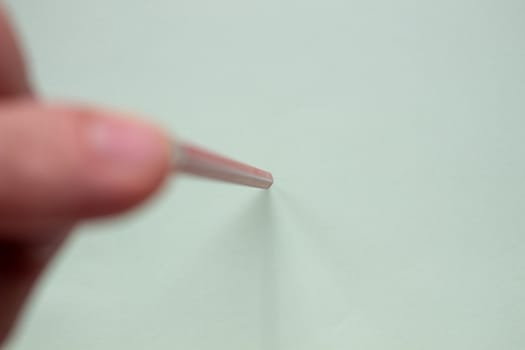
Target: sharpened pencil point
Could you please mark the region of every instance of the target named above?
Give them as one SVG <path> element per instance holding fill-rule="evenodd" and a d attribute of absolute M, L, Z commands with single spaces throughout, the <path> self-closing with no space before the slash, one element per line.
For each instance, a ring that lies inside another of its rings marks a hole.
<path fill-rule="evenodd" d="M 189 174 L 202 177 L 238 184 L 265 189 L 270 188 L 274 182 L 273 175 L 269 172 L 222 156 L 190 144 L 183 143 L 174 145 L 174 154 L 173 158 L 174 166 L 178 171 Z"/>

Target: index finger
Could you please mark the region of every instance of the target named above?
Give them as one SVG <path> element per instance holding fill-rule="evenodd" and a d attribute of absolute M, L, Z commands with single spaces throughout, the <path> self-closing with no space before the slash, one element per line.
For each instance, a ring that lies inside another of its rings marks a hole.
<path fill-rule="evenodd" d="M 0 3 L 0 99 L 7 97 L 22 95 L 29 95 L 31 91 L 27 77 L 27 73 L 23 58 L 22 52 L 14 34 L 11 24 L 6 13 L 5 6 Z"/>

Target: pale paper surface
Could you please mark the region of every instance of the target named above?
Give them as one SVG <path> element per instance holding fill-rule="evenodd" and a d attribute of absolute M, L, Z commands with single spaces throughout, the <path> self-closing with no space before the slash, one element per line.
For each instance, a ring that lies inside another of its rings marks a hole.
<path fill-rule="evenodd" d="M 136 110 L 184 137 L 274 172 L 276 184 L 270 192 L 183 178 L 169 184 L 162 196 L 130 215 L 107 224 L 86 227 L 70 241 L 35 296 L 11 350 L 170 349 L 525 349 L 525 2 L 517 0 L 470 1 L 226 0 L 137 1 L 121 0 L 19 0 L 10 2 L 32 59 L 35 80 L 42 93 L 51 98 L 66 97 Z"/>

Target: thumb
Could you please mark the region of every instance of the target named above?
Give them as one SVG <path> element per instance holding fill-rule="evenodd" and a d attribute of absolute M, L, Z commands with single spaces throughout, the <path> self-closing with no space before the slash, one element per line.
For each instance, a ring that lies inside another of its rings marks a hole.
<path fill-rule="evenodd" d="M 160 185 L 170 169 L 170 140 L 158 129 L 122 114 L 84 107 L 48 105 L 27 99 L 0 104 L 0 236 L 18 235 L 22 232 L 31 232 L 26 226 L 48 224 L 116 213 L 131 207 L 147 197 Z"/>

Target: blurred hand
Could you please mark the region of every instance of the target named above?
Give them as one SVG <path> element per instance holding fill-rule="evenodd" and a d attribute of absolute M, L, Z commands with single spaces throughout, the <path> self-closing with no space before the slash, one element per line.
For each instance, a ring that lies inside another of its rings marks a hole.
<path fill-rule="evenodd" d="M 68 105 L 51 105 L 41 102 L 33 95 L 27 78 L 22 56 L 5 13 L 0 4 L 0 346 L 4 342 L 36 279 L 74 225 L 83 219 L 118 213 L 135 205 L 150 195 L 162 182 L 169 170 L 170 145 L 167 137 L 160 131 L 142 122 L 132 119 L 128 116 L 91 107 Z"/>

